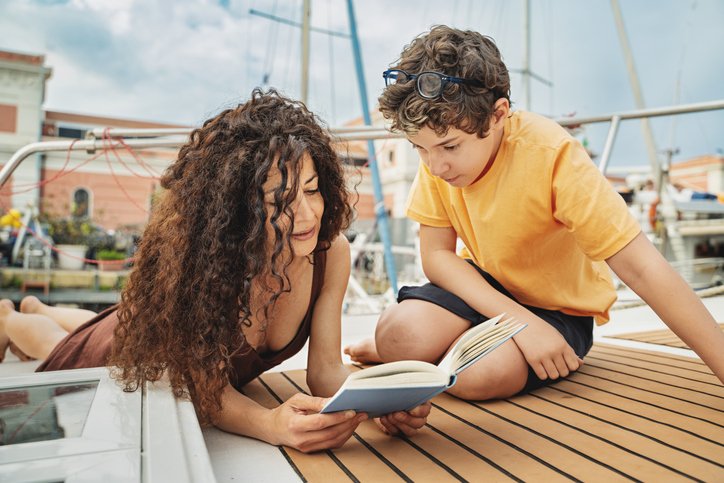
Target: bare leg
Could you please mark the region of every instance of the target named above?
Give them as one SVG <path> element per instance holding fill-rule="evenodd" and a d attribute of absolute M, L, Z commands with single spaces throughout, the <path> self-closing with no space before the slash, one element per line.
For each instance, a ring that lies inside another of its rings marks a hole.
<path fill-rule="evenodd" d="M 47 305 L 42 302 L 35 296 L 25 296 L 20 304 L 20 312 L 27 314 L 34 314 L 43 315 L 53 320 L 67 332 L 72 332 L 81 325 L 97 315 L 95 312 L 83 309 L 74 308 L 56 307 Z"/>
<path fill-rule="evenodd" d="M 52 319 L 40 314 L 25 314 L 15 311 L 12 305 L 3 300 L 0 304 L 0 340 L 11 340 L 25 354 L 36 359 L 45 359 L 58 343 L 67 336 L 68 332 Z"/>
<path fill-rule="evenodd" d="M 367 339 L 346 348 L 345 352 L 351 355 L 353 359 L 362 362 L 389 362 L 395 360 L 411 359 L 437 363 L 460 336 L 471 325 L 468 321 L 434 304 L 420 300 L 408 299 L 397 305 L 389 307 L 381 316 L 377 326 L 375 340 Z M 481 400 L 510 397 L 520 391 L 527 381 L 528 365 L 514 341 L 509 341 L 461 373 L 456 384 L 448 392 L 459 397 L 470 400 Z"/>
<path fill-rule="evenodd" d="M 489 354 L 460 373 L 455 385 L 448 390 L 449 393 L 466 400 L 483 400 L 507 398 L 516 394 L 522 390 L 527 382 L 528 372 L 528 364 L 514 340 L 509 340 Z"/>
<path fill-rule="evenodd" d="M 469 328 L 469 322 L 434 304 L 416 299 L 410 299 L 389 307 L 380 315 L 374 338 L 368 338 L 344 348 L 344 353 L 349 354 L 353 361 L 363 363 L 375 363 L 409 359 L 420 360 L 436 363 L 460 334 Z"/>
<path fill-rule="evenodd" d="M 9 338 L 4 330 L 0 330 L 0 363 L 4 360 L 5 355 L 10 342 Z M 12 301 L 8 299 L 0 300 L 0 314 L 6 311 L 14 311 L 14 305 Z"/>

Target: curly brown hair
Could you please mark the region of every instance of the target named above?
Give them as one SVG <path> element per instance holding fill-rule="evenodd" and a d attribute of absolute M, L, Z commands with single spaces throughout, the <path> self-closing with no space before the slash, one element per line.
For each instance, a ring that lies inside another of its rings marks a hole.
<path fill-rule="evenodd" d="M 397 63 L 390 67 L 414 74 L 427 71 L 439 72 L 446 75 L 481 81 L 485 87 L 448 83 L 440 99 L 425 99 L 417 94 L 414 82 L 391 85 L 385 89 L 379 99 L 380 109 L 384 117 L 392 121 L 392 129 L 414 134 L 426 125 L 443 137 L 451 126 L 471 134 L 476 132 L 479 137 L 485 137 L 497 99 L 506 98 L 510 103 L 510 82 L 508 70 L 493 39 L 477 32 L 460 30 L 445 26 L 435 26 L 427 33 L 419 36 L 404 48 Z"/>
<path fill-rule="evenodd" d="M 284 228 L 294 223 L 292 207 L 298 184 L 298 175 L 305 153 L 312 157 L 317 171 L 320 191 L 325 204 L 316 250 L 327 250 L 336 236 L 350 224 L 351 214 L 343 168 L 319 119 L 306 109 L 304 104 L 287 99 L 273 90 L 265 92 L 255 88 L 249 101 L 233 109 L 225 110 L 191 133 L 190 141 L 180 149 L 177 159 L 165 172 L 160 183 L 166 190 L 152 215 L 141 241 L 132 272 L 122 296 L 109 364 L 119 368 L 113 374 L 131 392 L 147 381 L 157 381 L 166 372 L 176 397 L 191 396 L 202 424 L 210 424 L 221 407 L 221 391 L 229 381 L 231 354 L 248 349 L 242 330 L 243 325 L 250 326 L 250 295 L 252 283 L 260 275 L 271 276 L 278 281 L 265 306 L 265 312 L 290 285 L 285 269 L 291 261 L 291 232 Z M 273 209 L 265 209 L 263 185 L 273 165 L 281 172 L 282 182 L 275 192 Z M 274 228 L 270 233 L 265 227 L 268 222 Z M 291 223 L 284 223 L 283 213 Z"/>

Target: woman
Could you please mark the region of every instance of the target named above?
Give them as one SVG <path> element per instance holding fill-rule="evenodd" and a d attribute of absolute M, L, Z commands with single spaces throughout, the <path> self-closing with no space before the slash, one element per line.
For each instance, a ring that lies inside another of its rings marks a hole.
<path fill-rule="evenodd" d="M 224 430 L 296 448 L 306 452 L 342 446 L 366 415 L 353 413 L 318 414 L 326 399 L 298 393 L 276 409 L 265 409 L 239 392 L 243 385 L 295 353 L 310 339 L 307 380 L 313 395 L 331 396 L 348 375 L 340 356 L 341 307 L 350 270 L 349 244 L 340 232 L 348 226 L 351 214 L 342 169 L 327 134 L 304 105 L 276 94 L 255 90 L 247 104 L 223 112 L 196 129 L 160 181 L 166 192 L 151 216 L 120 304 L 96 316 L 73 330 L 80 315 L 70 323 L 56 310 L 30 300 L 16 313 L 7 302 L 0 303 L 0 343 L 10 340 L 28 356 L 44 359 L 38 371 L 109 365 L 118 367 L 113 375 L 133 391 L 147 381 L 156 381 L 166 372 L 176 397 L 191 396 L 202 424 L 211 423 Z M 424 424 L 429 404 L 408 412 L 386 416 L 381 423 L 386 431 L 412 433 Z"/>

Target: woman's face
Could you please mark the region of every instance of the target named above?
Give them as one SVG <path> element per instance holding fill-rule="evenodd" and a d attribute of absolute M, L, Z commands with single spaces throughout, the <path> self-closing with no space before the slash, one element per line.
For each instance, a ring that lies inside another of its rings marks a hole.
<path fill-rule="evenodd" d="M 291 243 L 294 257 L 303 257 L 312 253 L 317 244 L 324 207 L 324 200 L 319 190 L 319 180 L 314 162 L 307 152 L 302 156 L 302 163 L 298 185 L 298 191 L 291 206 L 294 216 L 294 226 L 290 227 L 290 220 L 283 213 L 277 221 L 285 237 L 287 232 L 291 228 Z M 272 244 L 275 237 L 273 227 L 270 220 L 275 211 L 274 194 L 281 184 L 281 174 L 275 166 L 271 171 L 263 187 L 265 195 L 265 203 L 267 211 L 267 228 L 268 238 Z M 292 180 L 288 180 L 286 189 L 291 190 Z"/>

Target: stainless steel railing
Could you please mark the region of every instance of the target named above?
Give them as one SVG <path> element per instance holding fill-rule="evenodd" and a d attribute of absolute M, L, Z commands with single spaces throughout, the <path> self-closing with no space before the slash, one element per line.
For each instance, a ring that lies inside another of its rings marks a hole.
<path fill-rule="evenodd" d="M 16 151 L 0 171 L 0 188 L 4 185 L 20 163 L 30 155 L 42 152 L 75 150 L 92 152 L 108 145 L 108 139 L 103 139 L 104 136 L 113 138 L 124 137 L 135 137 L 124 141 L 127 146 L 138 149 L 156 147 L 181 147 L 186 141 L 192 128 L 152 129 L 118 129 L 97 128 L 90 131 L 86 140 L 78 141 L 50 141 L 31 143 Z M 724 100 L 621 112 L 595 116 L 571 118 L 556 118 L 556 122 L 565 127 L 608 122 L 610 125 L 599 164 L 599 169 L 605 174 L 621 121 L 626 120 L 694 113 L 724 109 Z M 341 141 L 400 138 L 405 136 L 401 133 L 393 133 L 381 127 L 371 127 L 361 126 L 330 129 L 331 134 Z"/>

